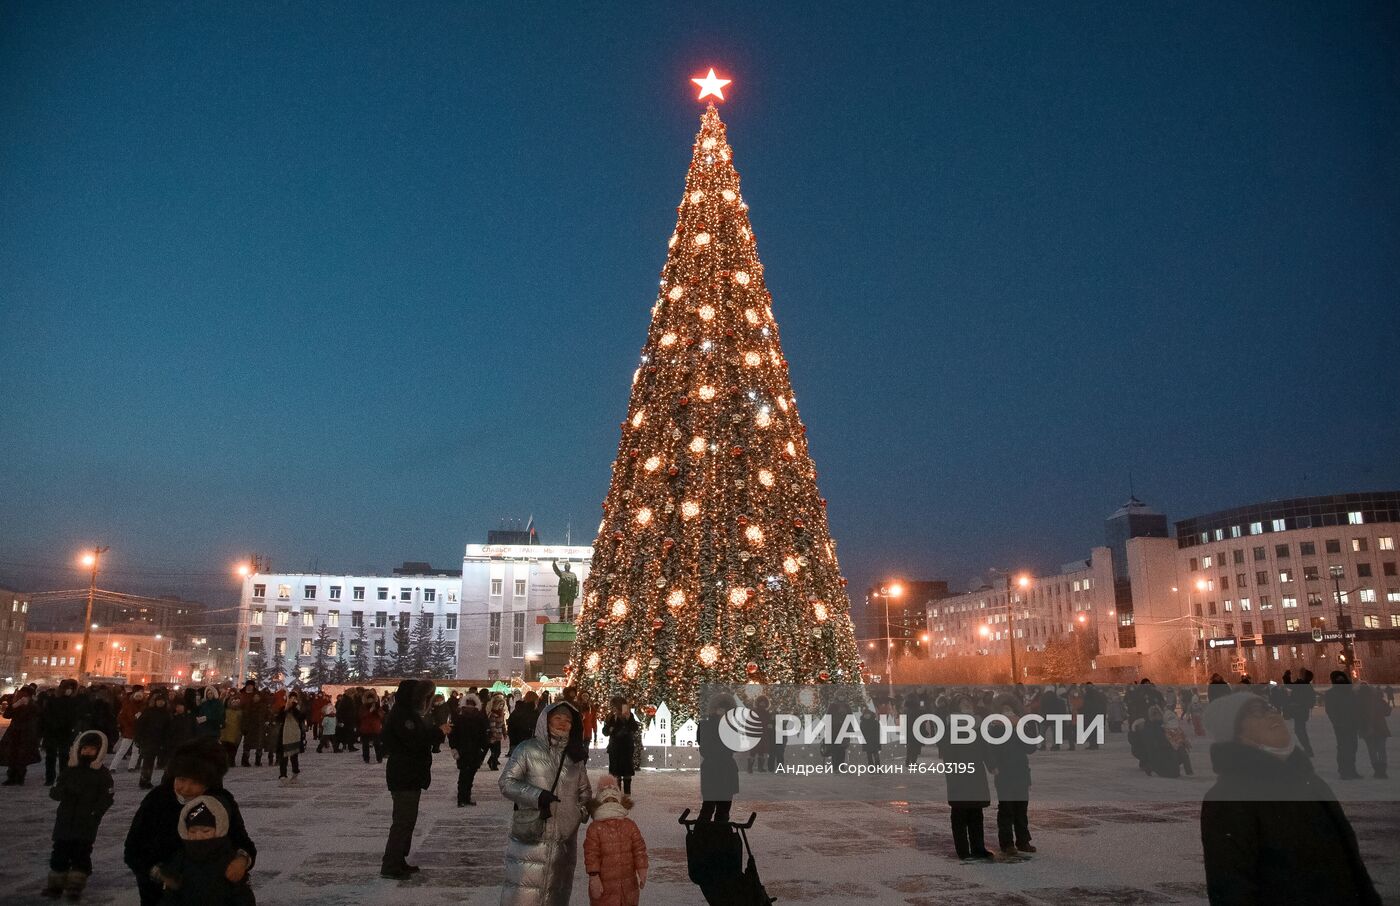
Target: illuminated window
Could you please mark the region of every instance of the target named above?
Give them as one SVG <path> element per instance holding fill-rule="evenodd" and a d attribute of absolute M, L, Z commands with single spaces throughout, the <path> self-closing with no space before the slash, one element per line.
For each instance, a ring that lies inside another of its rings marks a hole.
<path fill-rule="evenodd" d="M 338 628 L 340 625 L 340 612 L 336 610 L 330 610 L 327 615 L 327 625 L 332 628 Z"/>
<path fill-rule="evenodd" d="M 489 613 L 488 626 L 488 657 L 500 657 L 501 630 L 501 615 L 499 612 Z"/>
<path fill-rule="evenodd" d="M 1361 511 L 1352 511 L 1348 513 L 1348 523 L 1355 525 L 1363 524 L 1363 515 Z"/>
<path fill-rule="evenodd" d="M 280 584 L 278 587 L 278 600 L 290 600 L 290 592 L 291 586 L 288 584 Z"/>
<path fill-rule="evenodd" d="M 1377 538 L 1377 550 L 1388 551 L 1395 550 L 1394 537 L 1392 536 L 1383 536 Z"/>

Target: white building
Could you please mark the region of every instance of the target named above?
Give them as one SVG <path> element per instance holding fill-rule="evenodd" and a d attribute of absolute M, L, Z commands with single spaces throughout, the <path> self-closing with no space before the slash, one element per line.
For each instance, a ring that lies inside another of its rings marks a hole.
<path fill-rule="evenodd" d="M 575 616 L 582 609 L 581 588 L 588 575 L 593 548 L 584 546 L 505 544 L 468 544 L 465 549 L 460 590 L 462 623 L 458 661 L 458 677 L 482 680 L 507 680 L 516 676 L 526 678 L 528 665 L 542 658 L 544 651 L 544 624 L 559 620 L 558 578 L 553 568 L 556 563 L 562 571 L 566 562 L 578 579 L 581 593 L 574 606 Z"/>
<path fill-rule="evenodd" d="M 327 626 L 334 641 L 330 655 L 337 658 L 342 638 L 347 647 L 346 657 L 353 662 L 359 628 L 364 627 L 370 662 L 394 652 L 393 635 L 399 624 L 412 628 L 420 614 L 426 614 L 433 630 L 444 629 L 455 658 L 458 644 L 462 579 L 456 575 L 412 575 L 364 576 L 284 573 L 278 574 L 256 573 L 244 577 L 241 594 L 238 645 L 239 679 L 246 671 L 248 652 L 260 648 L 270 664 L 276 652 L 282 654 L 290 675 L 305 679 L 314 658 L 313 642 L 321 625 Z"/>

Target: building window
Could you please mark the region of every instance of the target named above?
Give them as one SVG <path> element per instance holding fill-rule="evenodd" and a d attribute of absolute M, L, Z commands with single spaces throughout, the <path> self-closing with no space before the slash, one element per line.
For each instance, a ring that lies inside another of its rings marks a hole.
<path fill-rule="evenodd" d="M 399 615 L 399 625 L 405 627 L 411 626 L 411 614 L 407 611 L 402 611 Z"/>
<path fill-rule="evenodd" d="M 1326 629 L 1326 617 L 1314 616 L 1310 618 L 1310 620 L 1312 629 Z M 1318 657 L 1322 657 L 1320 653 Z"/>
<path fill-rule="evenodd" d="M 1282 607 L 1286 609 L 1295 608 L 1299 605 L 1296 596 L 1284 596 L 1281 601 Z"/>
<path fill-rule="evenodd" d="M 1263 586 L 1268 584 L 1268 573 L 1265 571 L 1257 571 L 1256 574 L 1255 582 L 1257 586 Z"/>
<path fill-rule="evenodd" d="M 1305 556 L 1316 556 L 1316 550 L 1315 543 L 1310 541 L 1300 542 L 1300 555 Z"/>
<path fill-rule="evenodd" d="M 450 613 L 444 616 L 446 623 L 445 627 L 447 630 L 454 631 L 458 629 L 458 615 L 454 613 Z"/>
<path fill-rule="evenodd" d="M 264 621 L 265 611 L 263 608 L 252 608 L 250 615 L 250 625 L 262 625 Z"/>
<path fill-rule="evenodd" d="M 382 629 L 387 628 L 388 622 L 388 615 L 386 611 L 376 611 L 375 618 L 374 627 Z"/>
<path fill-rule="evenodd" d="M 304 588 L 304 600 L 316 600 L 316 585 L 306 585 Z"/>
<path fill-rule="evenodd" d="M 1247 578 L 1245 574 L 1241 573 L 1236 575 L 1236 584 L 1237 588 L 1243 588 L 1247 587 Z"/>
<path fill-rule="evenodd" d="M 290 614 L 289 610 L 286 608 L 277 608 L 277 614 L 276 625 L 280 627 L 284 627 L 288 625 Z"/>
<path fill-rule="evenodd" d="M 1268 610 L 1273 608 L 1271 596 L 1267 594 L 1263 594 L 1259 596 L 1259 610 Z"/>
<path fill-rule="evenodd" d="M 278 638 L 274 644 L 274 650 L 276 655 L 286 656 L 287 648 L 287 640 L 284 638 Z"/>
<path fill-rule="evenodd" d="M 503 578 L 491 578 L 490 583 L 490 595 L 494 597 L 502 596 L 503 592 Z"/>
<path fill-rule="evenodd" d="M 1387 561 L 1383 563 L 1383 575 L 1392 577 L 1397 575 L 1397 565 L 1395 561 Z"/>
<path fill-rule="evenodd" d="M 339 648 L 339 640 L 330 640 L 328 646 L 328 655 L 331 657 L 338 657 L 340 653 Z"/>
<path fill-rule="evenodd" d="M 1232 552 L 1232 562 L 1238 565 L 1244 563 L 1244 553 L 1243 549 L 1234 549 Z"/>
<path fill-rule="evenodd" d="M 312 639 L 304 639 L 300 641 L 300 655 L 304 656 L 308 656 L 312 654 Z"/>
<path fill-rule="evenodd" d="M 389 591 L 387 587 L 377 587 L 377 600 L 386 601 L 388 600 L 388 593 Z"/>
<path fill-rule="evenodd" d="M 1394 540 L 1394 536 L 1383 536 L 1377 538 L 1377 550 L 1388 551 L 1395 550 Z"/>
<path fill-rule="evenodd" d="M 1241 635 L 1248 637 L 1253 636 L 1253 625 L 1252 621 L 1242 621 Z"/>
<path fill-rule="evenodd" d="M 364 625 L 364 615 L 362 611 L 352 611 L 351 616 L 351 628 L 362 628 Z"/>
<path fill-rule="evenodd" d="M 1325 541 L 1325 551 L 1329 554 L 1339 554 L 1341 551 L 1341 544 L 1339 539 L 1330 539 Z"/>
<path fill-rule="evenodd" d="M 1262 522 L 1251 522 L 1249 528 L 1250 534 L 1253 535 L 1261 534 L 1263 531 L 1263 527 Z"/>
<path fill-rule="evenodd" d="M 527 590 L 527 581 L 524 579 L 514 579 L 514 597 L 525 597 Z"/>
<path fill-rule="evenodd" d="M 1273 634 L 1276 630 L 1276 622 L 1272 619 L 1264 619 L 1262 622 L 1262 630 L 1264 635 Z"/>
<path fill-rule="evenodd" d="M 1225 599 L 1223 602 L 1223 611 L 1226 613 L 1233 613 L 1233 601 L 1230 599 Z"/>
<path fill-rule="evenodd" d="M 302 617 L 301 624 L 304 628 L 314 627 L 315 623 L 316 610 L 313 608 L 308 609 L 303 609 L 301 616 Z"/>
<path fill-rule="evenodd" d="M 1391 627 L 1396 628 L 1400 628 L 1400 614 L 1390 614 L 1390 621 Z"/>
<path fill-rule="evenodd" d="M 1277 559 L 1290 559 L 1290 549 L 1288 544 L 1280 544 L 1275 546 L 1275 555 Z"/>
<path fill-rule="evenodd" d="M 1217 603 L 1213 600 L 1207 602 L 1208 614 L 1213 616 L 1217 614 L 1216 604 Z"/>
<path fill-rule="evenodd" d="M 424 613 L 422 616 L 426 628 L 430 629 L 434 628 L 434 623 L 435 615 L 431 613 Z"/>
<path fill-rule="evenodd" d="M 1357 577 L 1368 577 L 1372 576 L 1372 565 L 1369 563 L 1357 563 Z"/>
<path fill-rule="evenodd" d="M 1209 570 L 1212 566 L 1212 557 L 1208 555 L 1202 557 L 1201 565 L 1202 569 Z"/>
<path fill-rule="evenodd" d="M 512 658 L 524 658 L 526 625 L 525 620 L 525 613 L 516 611 L 513 615 Z"/>
<path fill-rule="evenodd" d="M 1272 522 L 1272 531 L 1277 532 L 1281 532 L 1286 530 L 1285 519 L 1274 519 Z"/>
<path fill-rule="evenodd" d="M 1189 559 L 1189 571 L 1194 572 L 1199 570 L 1199 562 L 1197 558 L 1193 557 Z M 1079 589 L 1076 581 L 1073 585 L 1075 590 Z"/>
<path fill-rule="evenodd" d="M 373 641 L 373 654 L 377 657 L 383 657 L 386 652 L 386 644 L 384 638 L 378 638 Z"/>
<path fill-rule="evenodd" d="M 261 651 L 263 646 L 263 641 L 261 637 L 255 637 L 249 636 L 249 651 Z"/>
<path fill-rule="evenodd" d="M 279 584 L 278 589 L 278 600 L 290 600 L 290 594 L 291 586 L 288 584 Z"/>
<path fill-rule="evenodd" d="M 1373 614 L 1365 614 L 1362 619 L 1364 628 L 1373 629 L 1377 629 L 1381 627 L 1379 615 Z"/>
<path fill-rule="evenodd" d="M 1353 552 L 1366 552 L 1368 549 L 1368 542 L 1366 538 L 1355 538 L 1351 540 L 1351 548 Z"/>
<path fill-rule="evenodd" d="M 412 589 L 408 587 L 401 587 L 400 589 L 399 600 L 401 603 L 410 602 L 412 601 Z"/>
<path fill-rule="evenodd" d="M 331 628 L 338 628 L 340 625 L 340 612 L 337 610 L 329 610 L 327 616 L 327 625 Z"/>
<path fill-rule="evenodd" d="M 1243 613 L 1252 610 L 1252 606 L 1250 598 L 1239 598 L 1240 609 Z"/>
<path fill-rule="evenodd" d="M 1319 580 L 1319 570 L 1317 566 L 1304 566 L 1303 571 L 1303 578 L 1308 581 Z"/>
<path fill-rule="evenodd" d="M 1352 511 L 1348 513 L 1348 524 L 1357 525 L 1363 524 L 1363 515 L 1361 511 Z"/>
<path fill-rule="evenodd" d="M 1299 631 L 1301 623 L 1300 618 L 1287 618 L 1285 621 L 1285 627 L 1286 631 L 1291 632 Z"/>
<path fill-rule="evenodd" d="M 1319 592 L 1308 592 L 1307 597 L 1308 605 L 1311 607 L 1317 607 L 1323 605 L 1323 595 Z"/>
<path fill-rule="evenodd" d="M 489 614 L 488 622 L 488 657 L 500 657 L 501 620 L 501 614 L 498 612 Z"/>
<path fill-rule="evenodd" d="M 333 586 L 335 585 L 329 587 L 329 599 L 333 601 L 339 601 L 341 598 L 341 586 Z"/>
<path fill-rule="evenodd" d="M 259 583 L 253 585 L 252 596 L 253 600 L 257 601 L 261 601 L 265 600 L 266 592 L 266 584 Z"/>
<path fill-rule="evenodd" d="M 436 599 L 436 589 L 430 588 L 425 588 L 423 591 L 423 601 L 426 603 L 435 603 Z"/>
<path fill-rule="evenodd" d="M 1220 581 L 1220 586 L 1222 590 L 1228 590 L 1230 587 L 1230 580 L 1228 575 L 1222 575 Z"/>
<path fill-rule="evenodd" d="M 1253 547 L 1253 559 L 1257 562 L 1266 560 L 1266 548 L 1262 546 Z"/>
<path fill-rule="evenodd" d="M 361 601 L 365 600 L 365 587 L 352 587 L 352 600 L 357 601 Z"/>
<path fill-rule="evenodd" d="M 1359 590 L 1360 602 L 1372 604 L 1377 603 L 1377 595 L 1375 589 L 1369 588 L 1363 588 Z"/>
<path fill-rule="evenodd" d="M 1293 582 L 1293 571 L 1290 569 L 1284 569 L 1279 571 L 1279 581 L 1283 583 Z"/>

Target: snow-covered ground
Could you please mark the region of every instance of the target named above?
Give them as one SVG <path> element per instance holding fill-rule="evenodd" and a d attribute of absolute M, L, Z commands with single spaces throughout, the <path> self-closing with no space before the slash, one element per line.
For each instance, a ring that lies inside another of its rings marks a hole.
<path fill-rule="evenodd" d="M 1210 774 L 1207 755 L 1198 751 L 1196 779 L 1155 781 L 1181 790 L 1178 802 L 1031 803 L 1031 827 L 1038 853 L 1027 862 L 963 865 L 953 857 L 947 807 L 938 801 L 810 802 L 735 802 L 735 818 L 756 809 L 760 819 L 750 835 L 761 875 L 780 903 L 844 906 L 857 902 L 915 906 L 979 900 L 1001 904 L 1204 903 L 1198 820 L 1198 800 Z M 450 754 L 437 755 L 433 787 L 425 794 L 412 856 L 424 869 L 412 882 L 383 881 L 377 871 L 391 811 L 381 765 L 364 765 L 359 755 L 307 752 L 299 784 L 281 787 L 274 768 L 233 769 L 226 783 L 240 803 L 260 856 L 252 878 L 263 906 L 337 904 L 493 904 L 498 901 L 504 839 L 511 809 L 495 790 L 497 775 L 483 770 L 477 779 L 477 808 L 455 808 L 455 774 Z M 696 904 L 704 901 L 686 876 L 683 829 L 675 821 L 683 808 L 699 806 L 697 773 L 644 771 L 634 782 L 635 814 L 651 850 L 652 869 L 643 904 Z M 46 872 L 54 805 L 42 784 L 42 766 L 34 766 L 24 788 L 0 788 L 5 858 L 0 864 L 0 903 L 50 903 L 37 895 Z M 86 903 L 136 904 L 133 879 L 121 862 L 121 843 L 141 795 L 135 773 L 118 772 L 117 803 L 104 820 Z M 1345 806 L 1360 838 L 1363 854 L 1386 902 L 1400 902 L 1400 811 L 1394 802 L 1349 802 Z M 1141 776 L 1120 735 L 1095 756 L 1107 790 L 1128 788 Z M 1334 773 L 1329 733 L 1314 733 L 1320 770 L 1330 780 Z M 1033 768 L 1051 773 L 1072 754 L 1054 751 L 1034 756 Z M 587 904 L 585 880 L 580 866 L 573 903 Z M 989 845 L 995 842 L 994 808 L 986 810 Z M 926 782 L 941 789 L 942 778 L 930 775 Z"/>

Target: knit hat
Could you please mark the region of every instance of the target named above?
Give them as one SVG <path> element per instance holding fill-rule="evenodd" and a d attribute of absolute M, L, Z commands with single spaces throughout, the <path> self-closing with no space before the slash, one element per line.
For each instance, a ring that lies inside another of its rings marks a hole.
<path fill-rule="evenodd" d="M 167 776 L 171 778 L 183 777 L 195 780 L 207 788 L 218 788 L 227 769 L 226 755 L 218 740 L 212 737 L 199 737 L 184 743 L 177 747 L 170 760 Z"/>
<path fill-rule="evenodd" d="M 182 807 L 178 827 L 181 839 L 189 839 L 188 830 L 197 827 L 211 827 L 215 829 L 217 838 L 227 836 L 229 829 L 229 819 L 227 809 L 215 796 L 202 795 L 192 799 Z"/>
<path fill-rule="evenodd" d="M 1235 740 L 1239 729 L 1241 713 L 1246 705 L 1258 700 L 1258 696 L 1248 692 L 1236 692 L 1217 699 L 1209 704 L 1204 713 L 1203 722 L 1207 730 L 1216 742 L 1229 742 Z"/>

